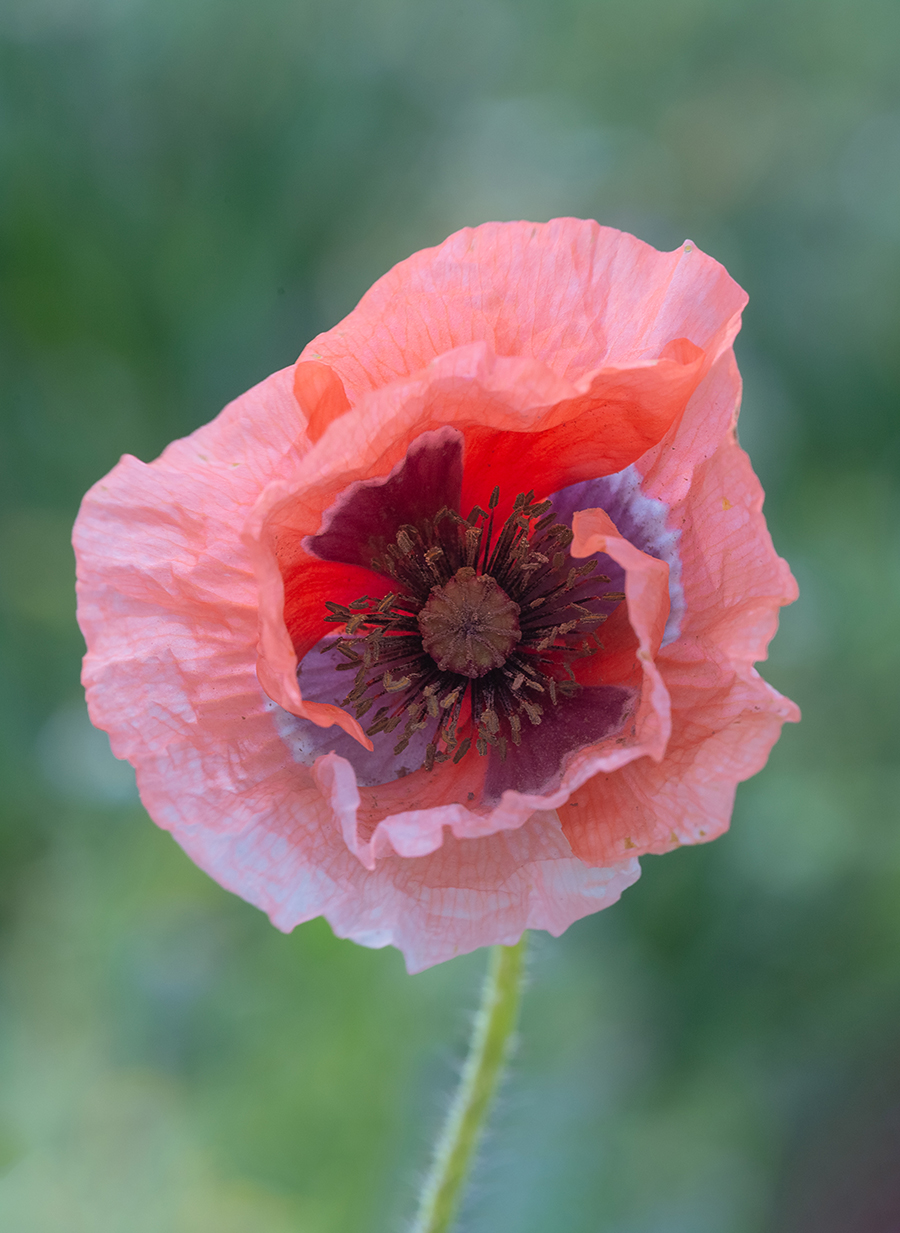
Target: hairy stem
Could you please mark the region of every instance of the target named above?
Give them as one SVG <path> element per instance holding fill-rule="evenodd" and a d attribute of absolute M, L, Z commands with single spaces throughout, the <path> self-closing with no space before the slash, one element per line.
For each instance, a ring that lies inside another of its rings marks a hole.
<path fill-rule="evenodd" d="M 493 946 L 484 985 L 481 1004 L 475 1020 L 470 1047 L 458 1089 L 436 1145 L 432 1166 L 422 1190 L 419 1209 L 412 1233 L 448 1233 L 455 1217 L 488 1111 L 508 1058 L 516 1024 L 524 976 L 524 958 L 527 934 L 514 946 Z"/>

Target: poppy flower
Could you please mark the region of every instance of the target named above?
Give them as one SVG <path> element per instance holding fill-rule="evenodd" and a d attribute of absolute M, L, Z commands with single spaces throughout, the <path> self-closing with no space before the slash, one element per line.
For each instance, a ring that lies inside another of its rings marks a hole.
<path fill-rule="evenodd" d="M 761 489 L 734 434 L 741 384 L 732 349 L 746 295 L 719 264 L 689 243 L 669 254 L 592 221 L 485 224 L 412 256 L 380 279 L 345 320 L 310 343 L 294 366 L 275 373 L 149 465 L 127 456 L 86 495 L 75 529 L 85 682 L 92 721 L 109 732 L 114 753 L 133 762 L 146 809 L 214 879 L 264 909 L 282 930 L 323 914 L 337 934 L 370 946 L 397 945 L 413 971 L 487 943 L 511 943 L 529 926 L 560 934 L 572 921 L 613 902 L 639 874 L 638 857 L 713 838 L 728 826 L 736 784 L 759 770 L 793 707 L 754 671 L 796 586 L 765 530 Z"/>

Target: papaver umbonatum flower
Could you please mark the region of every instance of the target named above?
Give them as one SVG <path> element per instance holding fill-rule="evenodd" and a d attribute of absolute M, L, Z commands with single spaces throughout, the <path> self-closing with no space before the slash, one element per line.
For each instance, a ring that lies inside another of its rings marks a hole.
<path fill-rule="evenodd" d="M 149 465 L 127 456 L 87 494 L 76 527 L 80 621 L 88 646 L 83 673 L 92 721 L 110 733 L 114 753 L 133 762 L 146 809 L 213 878 L 265 910 L 282 930 L 323 914 L 340 937 L 401 948 L 412 971 L 487 943 L 512 943 L 527 926 L 559 934 L 574 920 L 612 903 L 639 874 L 638 857 L 713 838 L 728 826 L 736 784 L 759 770 L 793 707 L 754 671 L 796 586 L 765 530 L 761 489 L 734 434 L 741 386 L 732 348 L 746 296 L 720 265 L 688 243 L 670 254 L 590 221 L 485 224 L 408 258 L 379 280 L 346 319 L 308 345 L 296 365 L 274 374 Z"/>

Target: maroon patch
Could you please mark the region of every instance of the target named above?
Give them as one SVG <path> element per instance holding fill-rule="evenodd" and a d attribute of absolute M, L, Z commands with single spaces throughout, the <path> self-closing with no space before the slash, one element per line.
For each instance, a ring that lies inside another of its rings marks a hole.
<path fill-rule="evenodd" d="M 504 758 L 493 747 L 490 751 L 482 805 L 495 805 L 506 789 L 527 793 L 549 793 L 560 785 L 563 765 L 567 755 L 610 736 L 622 728 L 633 696 L 632 691 L 622 687 L 610 686 L 584 687 L 576 694 L 561 700 L 558 705 L 545 708 L 539 725 L 523 724 L 519 745 L 507 745 Z"/>
<path fill-rule="evenodd" d="M 458 512 L 461 493 L 463 469 L 463 436 L 453 428 L 443 428 L 437 431 L 424 433 L 413 442 L 403 460 L 385 478 L 351 484 L 324 516 L 322 531 L 304 541 L 306 550 L 323 560 L 371 567 L 373 560 L 380 558 L 389 544 L 393 544 L 401 527 L 405 525 L 419 527 L 444 507 Z"/>

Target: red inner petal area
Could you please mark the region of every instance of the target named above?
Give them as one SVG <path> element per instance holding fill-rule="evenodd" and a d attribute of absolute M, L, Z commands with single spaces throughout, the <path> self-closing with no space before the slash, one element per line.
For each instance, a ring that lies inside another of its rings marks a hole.
<path fill-rule="evenodd" d="M 576 483 L 622 470 L 659 442 L 684 409 L 702 374 L 704 352 L 684 338 L 669 343 L 654 366 L 599 374 L 590 393 L 554 408 L 555 415 L 566 414 L 564 422 L 540 431 L 524 433 L 478 426 L 465 428 L 465 471 L 462 494 L 462 509 L 464 513 L 499 485 L 502 493 L 498 514 L 505 518 L 517 492 L 533 489 L 538 499 Z"/>
<path fill-rule="evenodd" d="M 334 624 L 326 623 L 325 618 L 329 615 L 325 605 L 326 601 L 347 604 L 367 594 L 373 598 L 384 596 L 391 591 L 391 580 L 359 566 L 337 562 L 325 562 L 303 555 L 283 571 L 285 596 L 284 619 L 299 661 L 325 636 L 335 632 Z"/>
<path fill-rule="evenodd" d="M 643 677 L 643 671 L 637 655 L 640 644 L 629 619 L 627 604 L 623 600 L 597 632 L 602 649 L 595 654 L 574 661 L 572 668 L 578 683 L 586 688 L 610 684 L 639 688 Z"/>
<path fill-rule="evenodd" d="M 575 483 L 613 473 L 627 466 L 655 443 L 656 438 L 646 444 L 605 440 L 599 446 L 597 425 L 585 416 L 537 433 L 521 433 L 482 428 L 466 428 L 466 461 L 460 509 L 465 515 L 476 504 L 484 504 L 496 485 L 501 488 L 497 517 L 501 523 L 510 514 L 516 494 L 533 490 L 537 501 Z"/>

